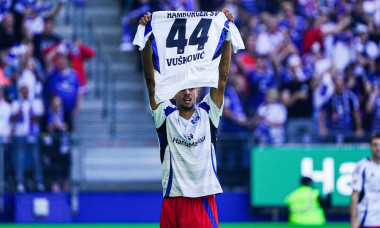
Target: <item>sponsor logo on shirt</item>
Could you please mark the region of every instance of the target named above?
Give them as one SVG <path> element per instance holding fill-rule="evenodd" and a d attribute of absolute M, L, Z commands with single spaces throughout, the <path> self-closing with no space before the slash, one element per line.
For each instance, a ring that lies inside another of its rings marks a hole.
<path fill-rule="evenodd" d="M 172 142 L 178 144 L 178 145 L 182 145 L 190 148 L 192 147 L 196 147 L 197 146 L 205 141 L 205 136 L 204 136 L 200 138 L 195 142 L 187 142 L 182 140 L 175 137 L 173 137 Z"/>

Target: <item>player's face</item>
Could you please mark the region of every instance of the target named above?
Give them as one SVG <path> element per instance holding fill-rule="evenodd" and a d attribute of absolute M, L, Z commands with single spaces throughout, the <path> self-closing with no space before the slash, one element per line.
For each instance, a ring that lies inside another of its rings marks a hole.
<path fill-rule="evenodd" d="M 197 89 L 195 88 L 187 88 L 189 89 L 185 89 L 178 92 L 175 97 L 177 105 L 177 107 L 178 107 L 184 110 L 190 110 L 194 109 L 194 106 L 196 101 L 197 93 Z"/>
<path fill-rule="evenodd" d="M 376 138 L 372 140 L 371 144 L 372 156 L 375 160 L 380 161 L 380 139 Z"/>

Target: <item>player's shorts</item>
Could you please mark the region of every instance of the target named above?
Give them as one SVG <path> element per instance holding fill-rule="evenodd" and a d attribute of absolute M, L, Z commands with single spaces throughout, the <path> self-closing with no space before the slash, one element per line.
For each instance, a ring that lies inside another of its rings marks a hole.
<path fill-rule="evenodd" d="M 218 218 L 215 197 L 212 195 L 209 196 L 201 197 L 197 198 L 177 197 L 170 197 L 164 198 L 161 210 L 160 228 L 218 228 Z"/>

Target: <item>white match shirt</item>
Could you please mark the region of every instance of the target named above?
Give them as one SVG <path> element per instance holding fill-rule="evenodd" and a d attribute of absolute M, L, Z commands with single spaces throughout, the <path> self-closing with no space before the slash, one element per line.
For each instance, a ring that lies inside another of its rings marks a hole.
<path fill-rule="evenodd" d="M 359 192 L 360 194 L 359 202 L 357 206 L 357 215 L 358 221 L 361 226 L 367 227 L 376 226 L 380 226 L 380 164 L 377 164 L 366 157 L 358 162 L 354 172 L 352 181 L 351 185 L 352 189 Z"/>
<path fill-rule="evenodd" d="M 152 62 L 154 67 L 155 93 L 155 100 L 157 104 L 163 101 L 168 100 L 174 97 L 176 93 L 183 89 L 190 88 L 209 87 L 218 88 L 219 71 L 218 69 L 221 57 L 221 47 L 226 38 L 230 37 L 231 43 L 235 52 L 239 49 L 244 49 L 244 45 L 239 32 L 234 23 L 229 22 L 223 12 L 201 12 L 171 11 L 153 12 L 151 21 L 145 26 L 139 25 L 133 44 L 139 46 L 140 50 L 144 48 L 147 40 L 150 39 L 153 52 Z"/>
<path fill-rule="evenodd" d="M 179 114 L 177 107 L 169 100 L 160 104 L 156 110 L 152 110 L 152 114 L 158 136 L 159 142 L 162 166 L 162 179 L 163 193 L 164 197 L 175 197 L 179 196 L 188 197 L 199 197 L 221 193 L 223 192 L 217 176 L 217 168 L 215 151 L 216 145 L 216 133 L 222 113 L 223 105 L 219 110 L 208 93 L 204 98 L 196 107 L 192 117 L 188 120 L 183 119 Z"/>
<path fill-rule="evenodd" d="M 13 101 L 11 107 L 12 111 L 12 115 L 17 115 L 20 110 L 22 111 L 22 115 L 20 119 L 16 122 L 14 123 L 15 135 L 16 136 L 20 137 L 32 135 L 37 135 L 39 132 L 39 124 L 37 123 L 32 123 L 31 121 L 32 115 L 35 116 L 42 116 L 44 113 L 44 107 L 42 101 L 39 99 L 25 100 L 19 99 L 21 100 L 17 100 Z"/>
<path fill-rule="evenodd" d="M 4 100 L 5 99 L 0 99 L 0 140 L 0 144 L 7 141 L 11 131 L 11 123 L 10 125 L 11 119 L 11 105 Z"/>

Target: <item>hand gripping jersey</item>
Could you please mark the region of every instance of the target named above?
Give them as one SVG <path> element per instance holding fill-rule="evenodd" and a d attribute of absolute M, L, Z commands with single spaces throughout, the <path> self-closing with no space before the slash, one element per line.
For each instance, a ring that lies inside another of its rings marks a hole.
<path fill-rule="evenodd" d="M 353 179 L 351 185 L 353 190 L 360 192 L 359 197 L 359 202 L 357 206 L 357 213 L 358 221 L 362 227 L 375 227 L 380 226 L 380 166 L 366 157 L 358 162 L 355 170 L 353 174 Z"/>
<path fill-rule="evenodd" d="M 152 47 L 153 53 L 152 59 L 155 70 L 155 99 L 157 103 L 170 99 L 179 91 L 186 88 L 209 87 L 217 88 L 219 73 L 218 69 L 221 53 L 221 47 L 227 36 L 230 38 L 235 53 L 238 49 L 244 49 L 244 45 L 239 32 L 234 24 L 229 22 L 224 14 L 220 12 L 181 12 L 164 11 L 153 13 L 151 21 L 145 26 L 139 25 L 133 44 L 138 45 L 142 51 L 147 40 L 150 39 Z"/>
<path fill-rule="evenodd" d="M 185 127 L 182 122 L 186 120 L 179 116 L 179 112 L 174 104 L 169 100 L 161 103 L 156 110 L 152 110 L 152 114 L 157 132 L 159 141 L 162 166 L 162 179 L 163 193 L 164 197 L 174 197 L 178 196 L 191 197 L 198 197 L 222 193 L 222 190 L 216 172 L 216 159 L 215 154 L 216 132 L 222 112 L 222 108 L 218 109 L 211 99 L 209 93 L 196 107 L 192 116 Z"/>

